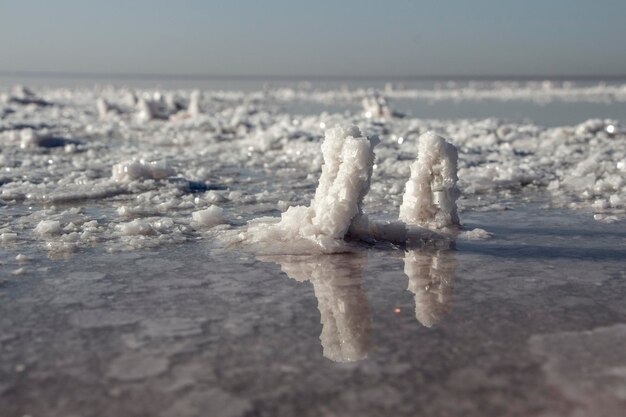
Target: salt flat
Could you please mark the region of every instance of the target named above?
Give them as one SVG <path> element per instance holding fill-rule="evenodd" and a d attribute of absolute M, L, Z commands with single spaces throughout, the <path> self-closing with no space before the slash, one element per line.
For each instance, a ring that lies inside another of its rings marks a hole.
<path fill-rule="evenodd" d="M 619 120 L 593 117 L 568 125 L 546 127 L 533 121 L 498 118 L 419 118 L 403 103 L 424 99 L 505 106 L 512 102 L 622 103 L 624 86 L 492 85 L 483 86 L 385 90 L 280 88 L 249 92 L 201 90 L 193 111 L 191 90 L 151 90 L 120 87 L 5 89 L 0 106 L 0 237 L 0 408 L 14 415 L 185 415 L 216 411 L 220 415 L 415 415 L 416 410 L 427 415 L 614 415 L 625 406 L 624 354 L 626 241 L 626 132 Z M 483 229 L 488 234 L 467 234 L 444 247 L 407 248 L 382 241 L 352 242 L 350 254 L 261 255 L 243 245 L 224 245 L 224 237 L 245 231 L 249 220 L 265 216 L 277 217 L 291 206 L 309 205 L 318 184 L 322 163 L 321 142 L 328 128 L 355 124 L 363 134 L 379 136 L 370 187 L 362 210 L 374 219 L 396 220 L 411 166 L 418 153 L 420 135 L 432 130 L 458 148 L 459 216 L 466 230 Z"/>

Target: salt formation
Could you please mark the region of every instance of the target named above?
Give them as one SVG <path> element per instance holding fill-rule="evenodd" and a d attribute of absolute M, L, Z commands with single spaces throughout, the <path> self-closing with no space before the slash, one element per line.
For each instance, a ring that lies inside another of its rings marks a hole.
<path fill-rule="evenodd" d="M 201 100 L 201 94 L 199 90 L 195 90 L 191 92 L 190 98 L 189 105 L 187 109 L 188 116 L 194 118 L 201 114 L 200 102 Z"/>
<path fill-rule="evenodd" d="M 32 91 L 26 87 L 21 85 L 18 85 L 14 87 L 12 95 L 9 96 L 8 101 L 10 103 L 25 105 L 47 106 L 51 105 L 51 103 L 39 97 Z"/>
<path fill-rule="evenodd" d="M 137 103 L 137 112 L 136 117 L 138 122 L 143 123 L 148 122 L 152 120 L 162 120 L 166 118 L 161 112 L 159 108 L 159 104 L 156 101 L 144 98 L 140 98 Z"/>
<path fill-rule="evenodd" d="M 194 118 L 198 117 L 201 113 L 200 105 L 201 95 L 200 90 L 194 90 L 191 94 L 187 108 L 181 107 L 180 103 L 176 102 L 176 105 L 171 105 L 173 110 L 169 116 L 169 121 L 177 121 L 186 119 L 190 118 Z"/>
<path fill-rule="evenodd" d="M 97 110 L 99 115 L 100 119 L 105 119 L 110 116 L 110 107 L 108 102 L 104 99 L 100 97 L 99 97 L 96 103 Z"/>
<path fill-rule="evenodd" d="M 38 224 L 34 230 L 35 233 L 41 235 L 52 235 L 59 234 L 61 231 L 60 222 L 56 220 L 42 220 Z"/>
<path fill-rule="evenodd" d="M 327 126 L 356 124 L 366 133 L 384 138 L 376 148 L 376 176 L 367 195 L 367 215 L 353 217 L 345 239 L 384 240 L 400 244 L 419 226 L 395 220 L 418 148 L 420 135 L 430 130 L 453 139 L 459 151 L 458 176 L 465 198 L 457 202 L 461 211 L 499 211 L 518 207 L 520 201 L 545 203 L 568 210 L 574 209 L 601 222 L 619 222 L 626 218 L 626 130 L 619 120 L 605 118 L 620 108 L 591 105 L 589 111 L 603 116 L 583 123 L 560 122 L 556 113 L 553 128 L 526 121 L 514 122 L 494 118 L 441 120 L 417 118 L 389 118 L 384 121 L 364 117 L 361 111 L 343 112 L 344 107 L 372 95 L 372 89 L 269 89 L 263 92 L 203 91 L 201 118 L 176 122 L 136 123 L 134 109 L 139 97 L 159 101 L 153 90 L 108 87 L 86 88 L 43 88 L 35 93 L 0 87 L 3 101 L 0 105 L 0 221 L 5 240 L 17 232 L 19 244 L 42 246 L 64 242 L 81 247 L 93 245 L 113 250 L 165 245 L 209 235 L 193 225 L 193 214 L 216 204 L 228 211 L 233 227 L 213 228 L 210 235 L 229 235 L 227 242 L 239 239 L 265 250 L 294 253 L 346 251 L 344 239 L 324 236 L 319 230 L 302 238 L 303 229 L 314 230 L 312 208 L 305 207 L 303 217 L 292 208 L 293 229 L 280 231 L 273 220 L 250 221 L 294 206 L 310 206 L 309 190 L 315 191 L 322 159 L 318 144 Z M 418 105 L 411 99 L 479 101 L 485 99 L 527 101 L 626 102 L 626 85 L 614 84 L 581 86 L 503 85 L 490 83 L 481 87 L 460 85 L 420 90 L 403 87 L 384 92 L 386 98 L 403 100 L 402 106 Z M 70 232 L 63 230 L 69 223 L 78 224 L 75 219 L 61 220 L 61 233 L 46 238 L 32 232 L 40 222 L 58 214 L 51 208 L 69 205 L 83 209 L 84 224 L 97 220 L 97 225 Z M 119 231 L 120 216 L 130 220 L 147 217 L 152 225 L 168 218 L 175 226 L 159 228 L 150 236 L 138 236 L 131 246 Z M 99 98 L 123 110 L 119 116 L 100 118 L 95 106 Z M 43 97 L 54 106 L 22 105 L 9 99 L 13 95 Z M 168 162 L 165 173 L 148 162 L 133 163 L 133 158 Z M 173 102 L 188 105 L 179 91 L 162 90 L 164 97 L 181 95 Z M 420 232 L 450 235 L 450 228 L 436 229 L 430 227 Z M 459 238 L 485 238 L 487 233 L 463 233 Z M 313 103 L 323 104 L 328 113 L 306 107 Z M 113 165 L 128 167 L 111 175 Z M 226 189 L 207 192 L 219 183 Z M 76 146 L 65 141 L 81 140 Z M 327 243 L 324 249 L 317 240 Z"/>
<path fill-rule="evenodd" d="M 194 118 L 201 114 L 200 104 L 201 94 L 199 90 L 194 90 L 190 95 L 189 101 L 186 106 L 182 100 L 170 92 L 163 94 L 157 92 L 151 97 L 143 97 L 138 100 L 136 106 L 136 120 L 141 123 L 145 123 L 154 120 L 164 120 L 177 121 L 189 118 Z M 108 112 L 104 111 L 105 115 Z"/>
<path fill-rule="evenodd" d="M 102 121 L 112 117 L 117 116 L 126 112 L 122 108 L 116 105 L 110 103 L 102 97 L 99 97 L 96 102 L 96 105 L 99 117 Z"/>
<path fill-rule="evenodd" d="M 362 254 L 339 255 L 289 256 L 261 258 L 261 260 L 277 262 L 281 267 L 282 271 L 292 279 L 302 282 L 308 281 L 312 283 L 318 303 L 318 308 L 321 316 L 322 330 L 320 337 L 324 357 L 336 362 L 350 362 L 366 359 L 370 343 L 371 322 L 369 306 L 362 284 L 362 269 L 367 260 L 367 255 Z"/>
<path fill-rule="evenodd" d="M 456 267 L 456 262 L 452 252 L 445 250 L 425 250 L 414 250 L 406 252 L 404 259 L 404 271 L 408 278 L 408 290 L 415 295 L 415 313 L 417 321 L 427 327 L 431 327 L 440 321 L 449 311 L 451 307 L 452 284 Z"/>
<path fill-rule="evenodd" d="M 362 202 L 369 189 L 374 157 L 374 147 L 379 141 L 377 137 L 364 137 L 356 125 L 345 128 L 339 127 L 328 130 L 322 148 L 324 163 L 315 196 L 309 207 L 303 206 L 290 207 L 282 216 L 278 223 L 271 224 L 273 219 L 260 219 L 251 224 L 248 230 L 250 243 L 281 243 L 286 244 L 283 250 L 292 253 L 315 251 L 334 252 L 343 248 L 343 240 L 354 218 L 362 214 Z"/>
<path fill-rule="evenodd" d="M 117 182 L 127 182 L 137 180 L 147 180 L 145 179 L 161 180 L 175 175 L 175 170 L 162 161 L 154 161 L 150 162 L 142 160 L 132 160 L 122 162 L 117 164 L 112 167 L 112 179 Z"/>
<path fill-rule="evenodd" d="M 406 184 L 406 188 L 400 208 L 399 217 L 404 222 L 428 228 L 441 229 L 459 225 L 456 202 L 460 194 L 456 184 L 458 179 L 457 174 L 457 164 L 458 156 L 456 148 L 442 138 L 431 132 L 427 132 L 419 137 L 418 159 L 411 165 L 411 175 L 409 180 Z"/>
<path fill-rule="evenodd" d="M 151 224 L 144 220 L 140 219 L 136 219 L 130 222 L 124 223 L 117 226 L 120 235 L 125 236 L 147 236 L 154 235 L 155 231 L 151 225 Z"/>
<path fill-rule="evenodd" d="M 382 118 L 391 117 L 392 113 L 390 109 L 387 101 L 385 97 L 378 94 L 375 95 L 363 97 L 362 104 L 364 112 L 364 116 L 368 118 Z"/>
<path fill-rule="evenodd" d="M 195 223 L 199 226 L 208 227 L 212 227 L 221 224 L 225 223 L 224 215 L 222 208 L 214 205 L 211 205 L 210 207 L 204 210 L 197 211 L 192 213 L 192 218 Z"/>

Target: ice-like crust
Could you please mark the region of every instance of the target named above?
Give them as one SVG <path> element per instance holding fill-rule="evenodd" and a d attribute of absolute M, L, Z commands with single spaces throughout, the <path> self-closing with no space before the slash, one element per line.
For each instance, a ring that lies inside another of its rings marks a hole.
<path fill-rule="evenodd" d="M 441 229 L 459 225 L 456 201 L 460 194 L 457 187 L 457 166 L 458 156 L 456 148 L 441 137 L 431 132 L 427 132 L 419 137 L 418 159 L 411 165 L 411 175 L 406 187 L 399 213 L 399 218 L 408 224 L 414 224 L 428 228 Z"/>
<path fill-rule="evenodd" d="M 245 236 L 246 242 L 263 250 L 270 250 L 286 254 L 318 252 L 328 253 L 346 250 L 343 241 L 353 219 L 362 213 L 362 202 L 369 189 L 374 157 L 374 148 L 379 142 L 377 137 L 364 137 L 356 126 L 338 127 L 327 130 L 322 149 L 324 163 L 317 190 L 309 207 L 303 206 L 290 207 L 281 217 L 280 221 L 276 222 L 270 219 L 260 219 L 250 224 Z M 272 245 L 273 249 L 268 249 L 267 244 Z"/>

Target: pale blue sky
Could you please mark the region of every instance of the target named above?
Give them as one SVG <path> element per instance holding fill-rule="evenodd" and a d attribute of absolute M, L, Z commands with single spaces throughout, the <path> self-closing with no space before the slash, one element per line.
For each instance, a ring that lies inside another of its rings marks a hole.
<path fill-rule="evenodd" d="M 515 0 L 414 1 L 322 0 L 302 2 L 297 0 L 211 1 L 114 0 L 93 2 L 85 0 L 12 1 L 0 0 L 0 71 L 35 71 L 107 73 L 234 75 L 344 76 L 557 75 L 626 75 L 626 0 Z"/>

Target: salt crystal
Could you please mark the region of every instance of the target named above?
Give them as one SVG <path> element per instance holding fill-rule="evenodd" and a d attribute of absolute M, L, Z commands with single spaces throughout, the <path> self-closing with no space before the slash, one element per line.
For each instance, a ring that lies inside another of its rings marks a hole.
<path fill-rule="evenodd" d="M 192 218 L 195 223 L 200 226 L 211 227 L 221 224 L 225 223 L 225 221 L 223 213 L 223 209 L 215 205 L 211 205 L 210 207 L 204 210 L 197 211 L 192 213 Z"/>
<path fill-rule="evenodd" d="M 411 175 L 409 180 L 406 184 L 406 190 L 404 194 L 399 216 L 401 220 L 407 223 L 429 228 L 440 229 L 459 225 L 456 202 L 460 194 L 456 184 L 458 179 L 457 174 L 457 165 L 458 155 L 455 147 L 432 132 L 427 132 L 419 137 L 418 158 L 411 166 Z"/>
<path fill-rule="evenodd" d="M 41 220 L 38 224 L 34 230 L 35 233 L 42 236 L 49 235 L 55 235 L 61 232 L 60 222 L 55 220 Z"/>

